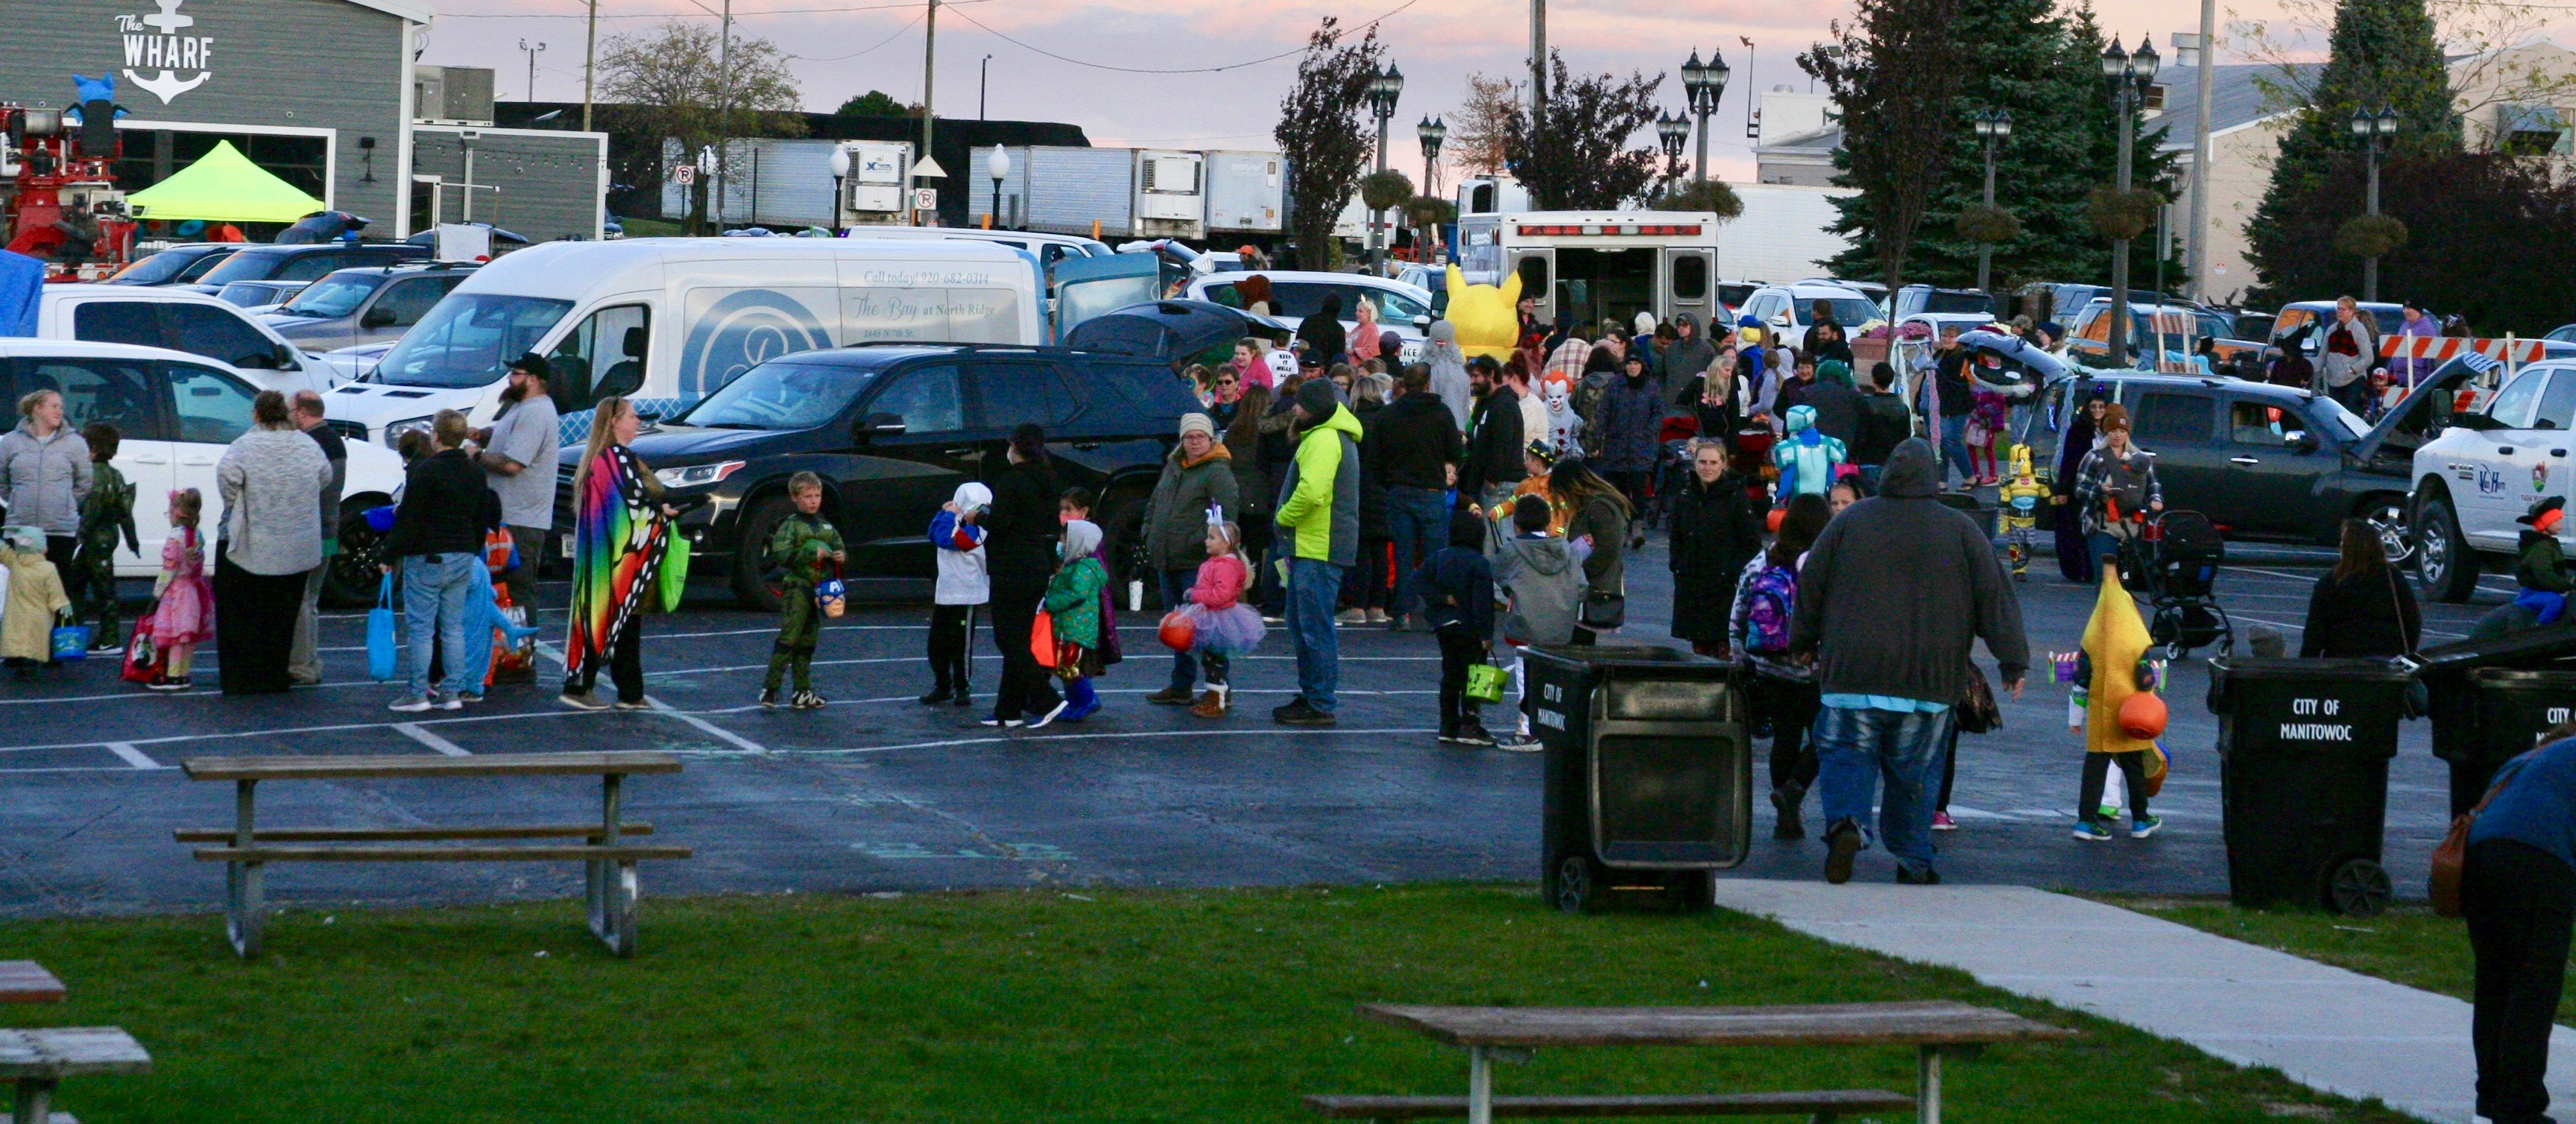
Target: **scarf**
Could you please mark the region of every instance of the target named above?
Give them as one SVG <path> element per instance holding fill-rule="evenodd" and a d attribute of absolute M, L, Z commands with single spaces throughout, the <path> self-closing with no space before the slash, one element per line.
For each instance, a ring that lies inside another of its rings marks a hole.
<path fill-rule="evenodd" d="M 576 503 L 571 604 L 566 649 L 569 675 L 594 662 L 603 661 L 641 609 L 655 596 L 670 527 L 646 489 L 643 465 L 627 447 L 611 444 L 590 464 Z"/>

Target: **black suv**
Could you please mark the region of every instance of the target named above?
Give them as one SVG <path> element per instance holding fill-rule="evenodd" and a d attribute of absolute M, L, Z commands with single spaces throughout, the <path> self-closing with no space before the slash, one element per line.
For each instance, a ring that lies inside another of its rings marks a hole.
<path fill-rule="evenodd" d="M 402 243 L 333 243 L 319 244 L 246 246 L 230 254 L 211 270 L 184 286 L 213 296 L 230 282 L 267 280 L 312 281 L 344 268 L 379 267 L 418 260 L 425 262 L 431 257 L 431 247 Z"/>
<path fill-rule="evenodd" d="M 1062 484 L 1092 488 L 1102 499 L 1094 515 L 1108 536 L 1106 557 L 1124 560 L 1181 417 L 1201 406 L 1162 360 L 1054 347 L 908 343 L 868 345 L 787 355 L 753 367 L 681 414 L 642 433 L 633 448 L 676 498 L 709 498 L 679 520 L 693 547 L 692 572 L 726 573 L 738 598 L 753 608 L 776 609 L 781 590 L 762 556 L 771 532 L 793 509 L 784 485 L 798 471 L 813 471 L 824 481 L 824 511 L 850 545 L 849 578 L 928 578 L 935 569 L 929 522 L 962 482 L 992 479 L 1004 465 L 1008 433 L 1025 422 L 1044 426 Z M 555 526 L 572 527 L 570 482 L 584 447 L 565 446 Z"/>

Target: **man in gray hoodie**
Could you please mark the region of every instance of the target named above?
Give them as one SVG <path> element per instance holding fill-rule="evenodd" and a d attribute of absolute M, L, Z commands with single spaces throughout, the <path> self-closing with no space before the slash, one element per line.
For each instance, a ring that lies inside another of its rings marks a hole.
<path fill-rule="evenodd" d="M 1826 879 L 1838 884 L 1849 880 L 1855 855 L 1868 844 L 1871 805 L 1882 777 L 1887 785 L 1876 828 L 1899 861 L 1898 882 L 1936 884 L 1930 826 L 1941 770 L 1940 747 L 1968 688 L 1972 643 L 1982 637 L 2006 687 L 2018 699 L 2028 658 L 2017 600 L 1984 527 L 1938 501 L 1940 478 L 1932 446 L 1918 437 L 1898 443 L 1881 476 L 1881 492 L 1834 517 L 1812 547 L 1800 575 L 1789 652 L 1815 661 L 1823 708 L 1814 729 L 1828 850 Z"/>
<path fill-rule="evenodd" d="M 1675 315 L 1674 326 L 1679 338 L 1665 349 L 1660 359 L 1662 377 L 1666 386 L 1676 388 L 1694 377 L 1705 373 L 1716 358 L 1716 348 L 1703 334 L 1694 313 L 1682 312 Z"/>

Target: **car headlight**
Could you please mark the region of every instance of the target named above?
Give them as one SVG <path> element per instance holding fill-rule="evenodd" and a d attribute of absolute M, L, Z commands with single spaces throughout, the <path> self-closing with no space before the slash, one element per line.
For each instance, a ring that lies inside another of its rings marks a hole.
<path fill-rule="evenodd" d="M 425 439 L 434 437 L 434 416 L 423 416 L 391 423 L 384 428 L 383 437 L 385 446 L 399 451 L 403 436 L 408 432 L 420 432 Z"/>
<path fill-rule="evenodd" d="M 659 469 L 655 474 L 657 480 L 666 488 L 702 487 L 717 484 L 746 466 L 746 461 L 728 461 L 719 463 Z"/>

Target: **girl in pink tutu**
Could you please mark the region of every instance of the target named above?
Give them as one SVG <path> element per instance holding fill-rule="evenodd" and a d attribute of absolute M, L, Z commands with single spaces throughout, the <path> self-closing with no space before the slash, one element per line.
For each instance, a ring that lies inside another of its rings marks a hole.
<path fill-rule="evenodd" d="M 153 690 L 176 691 L 190 688 L 189 674 L 196 645 L 214 634 L 214 600 L 204 572 L 205 552 L 198 530 L 202 505 L 201 493 L 193 488 L 170 492 L 167 521 L 171 530 L 162 547 L 162 571 L 155 585 L 158 602 L 145 624 L 161 659 L 161 670 L 147 686 Z"/>
<path fill-rule="evenodd" d="M 1257 612 L 1238 602 L 1251 574 L 1239 552 L 1240 534 L 1236 524 L 1222 520 L 1221 513 L 1211 516 L 1204 545 L 1209 558 L 1198 568 L 1186 605 L 1178 612 L 1193 624 L 1192 650 L 1200 656 L 1208 690 L 1190 710 L 1191 715 L 1210 719 L 1223 718 L 1230 708 L 1228 678 L 1230 657 L 1253 651 L 1266 632 Z"/>

